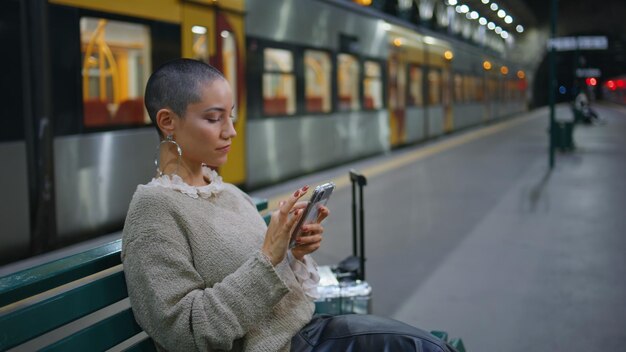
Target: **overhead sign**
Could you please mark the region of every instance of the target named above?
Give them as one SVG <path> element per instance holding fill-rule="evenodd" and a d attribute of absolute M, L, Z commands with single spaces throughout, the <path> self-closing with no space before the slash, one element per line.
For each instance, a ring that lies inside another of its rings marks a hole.
<path fill-rule="evenodd" d="M 601 75 L 601 70 L 597 68 L 579 68 L 577 69 L 576 70 L 576 76 L 580 78 L 581 77 L 600 77 Z"/>
<path fill-rule="evenodd" d="M 549 39 L 547 45 L 548 50 L 553 48 L 557 51 L 591 50 L 606 50 L 608 47 L 608 38 L 604 36 L 580 36 L 578 37 L 561 37 L 557 38 Z"/>

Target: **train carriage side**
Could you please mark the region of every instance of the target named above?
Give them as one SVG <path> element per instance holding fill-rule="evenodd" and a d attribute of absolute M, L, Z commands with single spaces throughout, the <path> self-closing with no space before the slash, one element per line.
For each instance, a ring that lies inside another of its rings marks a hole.
<path fill-rule="evenodd" d="M 452 63 L 452 80 L 451 85 L 452 92 L 454 124 L 456 129 L 460 129 L 470 126 L 479 124 L 487 119 L 487 111 L 485 106 L 484 83 L 484 73 L 480 57 L 470 50 L 458 46 L 454 52 Z"/>
<path fill-rule="evenodd" d="M 483 62 L 484 75 L 486 120 L 497 119 L 503 118 L 526 110 L 525 98 L 527 85 L 524 71 L 515 66 L 515 63 L 499 59 L 495 59 L 491 57 L 486 57 Z"/>
<path fill-rule="evenodd" d="M 427 134 L 429 138 L 453 131 L 453 126 L 450 91 L 450 61 L 443 55 L 450 50 L 450 45 L 446 42 L 442 40 L 427 36 L 424 41 L 427 44 L 426 59 L 427 68 L 425 74 L 427 82 L 426 114 L 428 119 L 428 127 Z"/>
<path fill-rule="evenodd" d="M 394 147 L 419 141 L 426 138 L 427 124 L 425 108 L 425 85 L 424 76 L 426 57 L 423 36 L 419 34 L 394 25 L 388 25 L 389 56 L 388 63 L 388 79 L 387 83 L 390 132 L 390 145 Z"/>
<path fill-rule="evenodd" d="M 144 183 L 154 175 L 153 161 L 158 140 L 156 130 L 151 125 L 142 101 L 145 84 L 152 70 L 168 60 L 183 56 L 196 58 L 216 64 L 234 81 L 239 106 L 244 106 L 243 0 L 220 1 L 217 5 L 211 1 L 182 2 L 174 0 L 136 1 L 132 3 L 91 0 L 52 0 L 32 7 L 30 3 L 11 1 L 2 4 L 3 15 L 13 12 L 16 18 L 34 18 L 45 27 L 30 29 L 30 23 L 15 24 L 12 28 L 22 28 L 23 37 L 14 45 L 29 55 L 22 61 L 34 71 L 13 72 L 17 82 L 35 81 L 30 88 L 38 98 L 24 97 L 17 103 L 23 107 L 22 113 L 15 114 L 19 125 L 31 126 L 21 131 L 27 142 L 17 142 L 16 152 L 2 154 L 19 156 L 25 150 L 35 150 L 20 160 L 28 160 L 28 166 L 6 161 L 17 168 L 14 173 L 20 180 L 5 180 L 15 186 L 6 204 L 14 204 L 4 225 L 11 239 L 0 248 L 2 263 L 121 229 L 129 202 L 137 184 Z M 242 183 L 245 177 L 243 144 L 238 151 L 234 149 L 228 169 L 220 171 L 229 182 Z M 245 135 L 245 108 L 239 110 L 235 127 L 240 135 Z M 23 182 L 31 176 L 30 186 L 25 192 Z M 4 97 L 11 88 L 2 87 Z"/>
<path fill-rule="evenodd" d="M 384 88 L 387 52 L 387 40 L 383 21 L 360 15 L 324 2 L 302 1 L 295 6 L 288 6 L 281 0 L 248 2 L 246 21 L 248 53 L 248 88 L 252 93 L 248 95 L 249 114 L 247 148 L 248 161 L 247 168 L 255 171 L 248 173 L 247 186 L 256 187 L 365 156 L 380 153 L 389 150 L 389 131 Z M 278 15 L 279 21 L 269 21 Z"/>

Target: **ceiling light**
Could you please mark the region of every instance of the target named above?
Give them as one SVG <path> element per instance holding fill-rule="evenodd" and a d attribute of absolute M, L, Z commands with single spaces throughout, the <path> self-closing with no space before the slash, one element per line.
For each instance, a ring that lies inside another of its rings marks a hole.
<path fill-rule="evenodd" d="M 500 34 L 502 32 L 502 28 L 498 26 L 495 28 L 495 30 L 496 34 Z"/>
<path fill-rule="evenodd" d="M 499 6 L 495 3 L 492 3 L 490 6 L 490 8 L 494 11 L 498 10 Z"/>
<path fill-rule="evenodd" d="M 453 6 L 457 5 L 458 1 L 457 3 L 457 0 L 448 0 L 449 5 Z"/>
<path fill-rule="evenodd" d="M 493 30 L 497 27 L 496 26 L 495 23 L 491 22 L 490 21 L 487 25 L 488 29 Z"/>
<path fill-rule="evenodd" d="M 516 26 L 516 30 L 518 33 L 522 33 L 524 31 L 524 27 L 522 25 L 518 25 Z"/>
<path fill-rule="evenodd" d="M 503 18 L 506 16 L 506 12 L 504 10 L 500 9 L 497 13 L 498 17 Z"/>
<path fill-rule="evenodd" d="M 469 11 L 469 7 L 466 5 L 461 5 L 461 13 L 468 13 Z"/>
<path fill-rule="evenodd" d="M 202 35 L 207 33 L 207 28 L 202 26 L 196 26 L 192 26 L 192 28 L 191 29 L 192 33 Z"/>
<path fill-rule="evenodd" d="M 480 17 L 479 20 L 479 24 L 482 25 L 486 25 L 488 21 L 487 20 L 486 18 L 482 17 Z"/>
<path fill-rule="evenodd" d="M 513 22 L 513 18 L 509 15 L 507 15 L 504 19 L 505 23 L 510 24 Z"/>
<path fill-rule="evenodd" d="M 426 35 L 423 39 L 424 43 L 429 44 L 435 44 L 436 42 L 436 41 L 433 37 L 427 36 Z"/>
<path fill-rule="evenodd" d="M 484 4 L 488 4 L 490 0 L 482 0 L 483 5 Z"/>

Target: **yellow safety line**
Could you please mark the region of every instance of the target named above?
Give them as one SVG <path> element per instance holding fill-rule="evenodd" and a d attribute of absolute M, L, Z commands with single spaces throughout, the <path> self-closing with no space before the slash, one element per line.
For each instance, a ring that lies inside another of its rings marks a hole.
<path fill-rule="evenodd" d="M 532 115 L 511 120 L 499 123 L 495 125 L 466 133 L 455 137 L 451 137 L 445 140 L 429 146 L 422 147 L 412 152 L 392 158 L 390 160 L 374 166 L 369 167 L 361 171 L 368 179 L 415 162 L 438 153 L 441 153 L 451 149 L 481 138 L 500 132 L 539 117 L 542 114 L 532 114 Z M 272 210 L 277 208 L 280 201 L 286 199 L 291 196 L 291 193 L 285 193 L 270 198 L 268 202 L 268 209 Z M 345 175 L 333 178 L 329 182 L 334 182 L 337 190 L 350 185 L 349 177 Z"/>

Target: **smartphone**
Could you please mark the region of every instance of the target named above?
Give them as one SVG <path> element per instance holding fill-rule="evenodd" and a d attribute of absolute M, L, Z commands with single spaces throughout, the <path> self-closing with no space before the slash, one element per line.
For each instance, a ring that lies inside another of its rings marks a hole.
<path fill-rule="evenodd" d="M 301 233 L 301 227 L 306 224 L 312 223 L 316 221 L 318 216 L 320 206 L 325 206 L 335 187 L 335 183 L 329 182 L 316 187 L 302 215 L 292 233 L 290 241 L 289 248 L 292 248 L 296 246 L 296 240 Z"/>

